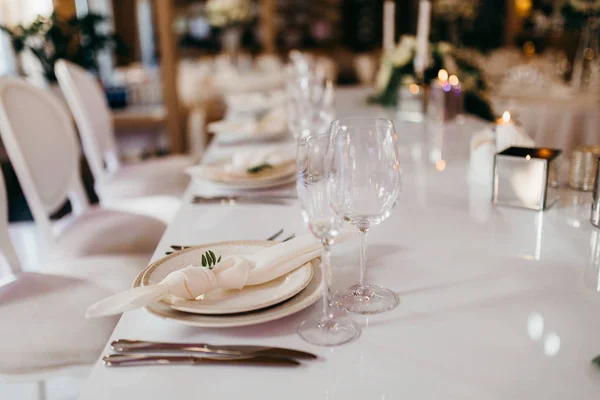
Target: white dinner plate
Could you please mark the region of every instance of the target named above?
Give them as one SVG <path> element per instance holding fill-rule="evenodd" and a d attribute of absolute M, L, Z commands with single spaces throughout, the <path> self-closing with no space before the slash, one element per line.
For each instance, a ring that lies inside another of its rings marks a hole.
<path fill-rule="evenodd" d="M 322 275 L 316 259 L 312 261 L 314 273 L 312 278 L 307 287 L 295 296 L 282 303 L 266 308 L 251 312 L 229 315 L 205 315 L 188 313 L 175 310 L 170 306 L 162 302 L 158 302 L 145 307 L 148 312 L 158 317 L 186 325 L 191 326 L 207 328 L 223 328 L 238 327 L 259 324 L 277 320 L 301 311 L 315 303 L 320 298 L 322 291 Z M 137 277 L 134 283 L 134 287 L 140 287 L 144 272 L 143 270 Z"/>
<path fill-rule="evenodd" d="M 231 314 L 252 311 L 265 308 L 284 301 L 296 295 L 308 285 L 313 275 L 312 263 L 308 263 L 281 277 L 260 285 L 247 286 L 240 290 L 232 290 L 218 289 L 207 294 L 202 299 L 188 300 L 170 296 L 161 300 L 176 310 L 196 314 Z M 158 260 L 145 269 L 142 276 L 141 285 L 146 286 L 160 283 L 167 275 L 188 265 L 200 265 L 201 256 L 208 250 L 214 251 L 215 257 L 233 255 L 249 255 L 275 244 L 271 241 L 235 241 L 233 242 L 223 242 L 192 247 L 178 252 Z"/>
<path fill-rule="evenodd" d="M 271 169 L 267 169 L 256 174 L 234 174 L 226 172 L 225 167 L 229 161 L 222 161 L 204 166 L 215 170 L 207 172 L 207 169 L 202 166 L 187 167 L 186 171 L 193 179 L 202 180 L 211 182 L 215 186 L 227 189 L 256 189 L 274 187 L 289 183 L 294 182 L 296 178 L 296 165 L 295 161 L 291 161 Z"/>

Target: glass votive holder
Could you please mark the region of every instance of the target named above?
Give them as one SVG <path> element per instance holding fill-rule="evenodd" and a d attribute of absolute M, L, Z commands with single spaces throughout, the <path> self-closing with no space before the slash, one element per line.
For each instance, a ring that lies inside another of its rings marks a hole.
<path fill-rule="evenodd" d="M 600 155 L 600 147 L 592 146 L 580 146 L 575 148 L 572 152 L 569 174 L 569 186 L 574 189 L 585 191 L 591 191 L 593 190 L 596 177 L 597 163 L 597 159 Z"/>
<path fill-rule="evenodd" d="M 398 89 L 397 98 L 397 115 L 400 120 L 412 122 L 423 122 L 425 118 L 425 99 L 426 101 L 425 86 L 413 83 L 409 85 L 400 85 Z"/>
<path fill-rule="evenodd" d="M 519 207 L 542 211 L 552 206 L 558 199 L 558 175 L 561 151 L 556 149 L 540 148 L 510 147 L 495 155 L 493 193 L 492 203 L 496 205 Z"/>
<path fill-rule="evenodd" d="M 462 112 L 463 101 L 462 88 L 459 84 L 454 85 L 447 81 L 433 80 L 429 88 L 429 93 L 427 103 L 427 114 L 430 119 L 445 122 L 453 120 Z"/>

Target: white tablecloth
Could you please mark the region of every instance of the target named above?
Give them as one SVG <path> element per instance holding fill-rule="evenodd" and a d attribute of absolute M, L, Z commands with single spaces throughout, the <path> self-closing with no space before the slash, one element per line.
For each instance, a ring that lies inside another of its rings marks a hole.
<path fill-rule="evenodd" d="M 482 123 L 469 118 L 429 135 L 418 125 L 398 122 L 396 126 L 402 145 L 404 184 L 402 196 L 390 218 L 371 232 L 369 251 L 369 280 L 398 292 L 401 300 L 399 307 L 385 314 L 353 318 L 362 325 L 362 336 L 352 343 L 333 348 L 321 348 L 304 343 L 294 331 L 303 319 L 319 309 L 318 305 L 290 317 L 262 325 L 230 329 L 199 329 L 160 319 L 140 309 L 124 315 L 111 338 L 241 344 L 265 344 L 303 349 L 317 353 L 322 359 L 295 369 L 202 366 L 146 367 L 109 369 L 98 362 L 81 395 L 81 400 L 248 399 L 438 399 L 593 399 L 600 393 L 600 370 L 589 361 L 600 352 L 598 270 L 586 263 L 590 250 L 600 242 L 599 231 L 589 224 L 590 195 L 564 189 L 561 203 L 543 213 L 511 208 L 491 207 L 488 189 L 468 184 L 466 177 L 469 139 Z M 206 191 L 206 186 L 196 183 L 189 188 L 181 208 L 159 245 L 153 259 L 161 257 L 171 244 L 192 244 L 224 240 L 265 238 L 281 228 L 299 234 L 306 232 L 298 204 L 287 206 L 259 205 L 191 205 L 191 195 Z M 338 95 L 340 116 L 390 116 L 391 112 L 364 104 L 365 91 L 340 90 Z M 355 247 L 350 253 L 334 258 L 335 289 L 358 281 L 358 252 Z M 207 159 L 218 157 L 225 149 L 211 147 Z"/>

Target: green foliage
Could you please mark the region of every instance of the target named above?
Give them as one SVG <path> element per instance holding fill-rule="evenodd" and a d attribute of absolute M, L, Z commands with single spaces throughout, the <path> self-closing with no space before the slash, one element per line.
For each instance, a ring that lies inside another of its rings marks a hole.
<path fill-rule="evenodd" d="M 441 45 L 431 44 L 431 61 L 425 71 L 422 83 L 429 85 L 433 80 L 437 78 L 439 70 L 447 67 L 445 64 L 445 58 L 449 56 L 453 59 L 458 69 L 457 74 L 463 83 L 462 88 L 464 96 L 464 108 L 466 112 L 472 114 L 489 121 L 494 121 L 495 117 L 487 95 L 487 85 L 482 71 L 476 63 L 472 61 L 465 55 L 454 49 L 445 54 L 441 52 Z M 397 67 L 393 67 L 391 75 L 387 85 L 381 92 L 369 98 L 368 101 L 372 103 L 376 103 L 391 107 L 397 105 L 397 91 L 405 78 L 411 78 L 416 79 L 412 61 L 405 65 Z"/>
<path fill-rule="evenodd" d="M 213 269 L 215 265 L 221 261 L 221 255 L 217 258 L 215 254 L 211 250 L 207 250 L 201 257 L 201 265 L 204 267 L 208 267 L 209 269 Z"/>
<path fill-rule="evenodd" d="M 114 48 L 120 54 L 127 51 L 122 41 L 112 33 L 102 33 L 98 26 L 107 19 L 103 15 L 91 13 L 81 18 L 76 17 L 66 20 L 59 18 L 55 13 L 49 17 L 39 16 L 28 26 L 19 25 L 15 27 L 0 26 L 0 30 L 9 34 L 15 52 L 19 53 L 28 48 L 41 63 L 46 79 L 50 82 L 55 82 L 54 65 L 59 59 L 66 59 L 92 71 L 98 71 L 96 56 L 99 51 L 106 48 Z"/>
<path fill-rule="evenodd" d="M 264 163 L 257 166 L 250 168 L 247 169 L 247 172 L 251 174 L 256 174 L 263 171 L 264 170 L 268 169 L 272 169 L 273 167 L 272 165 L 267 163 Z"/>

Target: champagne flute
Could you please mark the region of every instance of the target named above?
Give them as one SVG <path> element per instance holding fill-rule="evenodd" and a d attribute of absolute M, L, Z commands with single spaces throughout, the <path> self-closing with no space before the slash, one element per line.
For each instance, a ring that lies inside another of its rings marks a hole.
<path fill-rule="evenodd" d="M 330 267 L 330 250 L 342 221 L 339 215 L 332 210 L 329 199 L 326 151 L 329 141 L 329 135 L 321 135 L 317 136 L 308 136 L 298 141 L 298 169 L 297 189 L 302 208 L 302 215 L 310 230 L 322 242 L 321 267 L 323 283 L 322 308 L 320 313 L 311 317 L 303 322 L 298 329 L 299 335 L 309 343 L 325 346 L 339 345 L 347 342 L 358 336 L 359 328 L 349 317 L 335 317 L 332 311 L 329 283 Z"/>
<path fill-rule="evenodd" d="M 368 284 L 366 276 L 367 256 L 367 234 L 370 229 L 384 221 L 389 215 L 398 198 L 401 187 L 401 173 L 398 148 L 398 139 L 391 121 L 379 118 L 349 118 L 333 121 L 330 128 L 331 141 L 328 152 L 330 191 L 330 199 L 332 206 L 343 219 L 358 228 L 361 238 L 360 265 L 360 283 L 336 294 L 336 302 L 350 312 L 362 314 L 377 314 L 396 307 L 400 301 L 395 293 L 379 286 Z"/>

